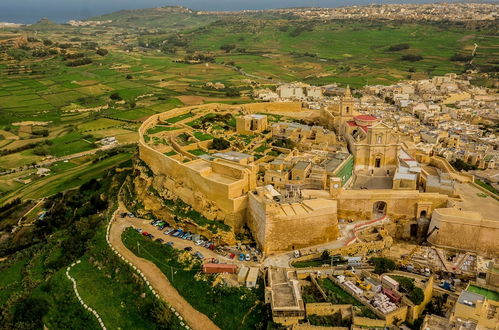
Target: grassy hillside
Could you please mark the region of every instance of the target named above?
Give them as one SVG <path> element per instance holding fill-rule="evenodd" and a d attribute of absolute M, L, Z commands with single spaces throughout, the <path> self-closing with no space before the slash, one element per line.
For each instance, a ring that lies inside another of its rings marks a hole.
<path fill-rule="evenodd" d="M 120 260 L 110 249 L 105 239 L 107 221 L 116 208 L 116 197 L 119 189 L 129 172 L 125 170 L 117 172 L 111 170 L 90 181 L 86 181 L 77 189 L 51 197 L 41 204 L 47 212 L 44 219 L 37 222 L 32 226 L 28 226 L 7 237 L 3 236 L 0 242 L 0 310 L 0 323 L 4 329 L 39 329 L 45 327 L 53 329 L 100 329 L 94 316 L 83 308 L 77 299 L 71 281 L 65 276 L 66 268 L 78 259 L 82 262 L 71 268 L 70 274 L 76 281 L 78 290 L 84 302 L 97 311 L 108 328 L 161 329 L 180 329 L 179 320 L 160 302 L 156 299 L 144 283 L 129 266 Z M 1 212 L 0 226 L 11 217 L 17 214 L 9 209 L 23 208 L 24 201 Z"/>

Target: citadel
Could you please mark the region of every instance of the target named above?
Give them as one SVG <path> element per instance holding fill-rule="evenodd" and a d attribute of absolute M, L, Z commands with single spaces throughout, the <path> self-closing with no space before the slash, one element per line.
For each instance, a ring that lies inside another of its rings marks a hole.
<path fill-rule="evenodd" d="M 472 175 L 456 171 L 445 158 L 419 150 L 402 131 L 364 110 L 348 87 L 337 101 L 323 105 L 317 110 L 303 107 L 304 103 L 296 101 L 246 104 L 242 105 L 209 104 L 175 109 L 152 116 L 144 122 L 140 129 L 139 147 L 141 163 L 137 165 L 140 174 L 135 180 L 135 189 L 145 209 L 160 217 L 172 218 L 163 205 L 176 200 L 212 224 L 223 224 L 225 230 L 208 230 L 204 224 L 190 222 L 191 229 L 216 238 L 220 244 L 234 244 L 236 235 L 248 230 L 265 256 L 334 241 L 340 236 L 339 225 L 360 220 L 371 220 L 384 225 L 390 237 L 417 240 L 425 238 L 434 246 L 475 252 L 492 257 L 499 255 L 495 238 L 499 236 L 499 224 L 496 217 L 499 207 L 493 198 L 480 198 L 487 191 L 475 183 Z M 289 86 L 278 93 L 307 93 L 320 97 L 320 90 Z M 346 245 L 355 245 L 359 239 L 354 235 Z"/>

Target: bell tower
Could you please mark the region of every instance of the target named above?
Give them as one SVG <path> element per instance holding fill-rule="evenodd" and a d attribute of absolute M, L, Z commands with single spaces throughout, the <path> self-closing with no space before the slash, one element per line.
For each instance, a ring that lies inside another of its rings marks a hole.
<path fill-rule="evenodd" d="M 352 95 L 351 92 L 349 85 L 348 85 L 346 89 L 345 93 L 341 100 L 340 105 L 340 113 L 341 117 L 348 117 L 353 118 L 353 112 L 355 104 L 355 100 Z"/>

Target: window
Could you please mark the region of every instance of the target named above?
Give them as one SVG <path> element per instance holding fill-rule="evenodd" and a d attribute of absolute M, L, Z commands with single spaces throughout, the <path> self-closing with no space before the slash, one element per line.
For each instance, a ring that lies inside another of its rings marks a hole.
<path fill-rule="evenodd" d="M 348 106 L 346 108 L 346 113 L 349 113 L 349 109 L 350 110 Z"/>
<path fill-rule="evenodd" d="M 376 158 L 375 162 L 375 166 L 376 168 L 380 168 L 381 164 L 381 160 L 380 158 Z"/>

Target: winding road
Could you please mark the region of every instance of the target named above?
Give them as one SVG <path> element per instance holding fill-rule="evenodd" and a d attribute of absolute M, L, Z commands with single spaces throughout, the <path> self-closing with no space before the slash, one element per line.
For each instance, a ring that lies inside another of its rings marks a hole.
<path fill-rule="evenodd" d="M 178 292 L 171 284 L 167 278 L 155 264 L 145 259 L 138 257 L 125 246 L 121 240 L 121 236 L 124 230 L 133 224 L 128 218 L 121 218 L 119 215 L 127 210 L 119 209 L 112 220 L 109 235 L 109 242 L 124 258 L 130 262 L 142 272 L 155 290 L 163 300 L 171 304 L 184 319 L 191 328 L 197 330 L 210 330 L 219 329 L 207 316 L 193 308 Z"/>

